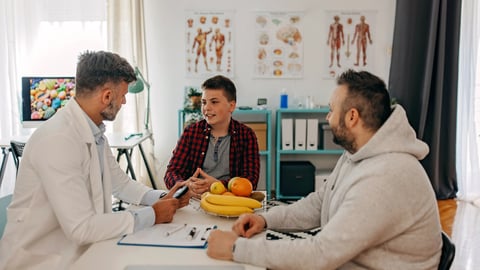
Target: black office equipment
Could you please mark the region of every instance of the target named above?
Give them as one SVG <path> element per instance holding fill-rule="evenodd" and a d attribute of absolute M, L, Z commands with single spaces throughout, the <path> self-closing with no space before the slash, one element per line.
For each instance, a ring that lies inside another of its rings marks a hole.
<path fill-rule="evenodd" d="M 315 187 L 315 166 L 311 162 L 307 161 L 282 161 L 280 164 L 280 191 L 281 195 L 286 196 L 305 196 L 314 191 Z"/>

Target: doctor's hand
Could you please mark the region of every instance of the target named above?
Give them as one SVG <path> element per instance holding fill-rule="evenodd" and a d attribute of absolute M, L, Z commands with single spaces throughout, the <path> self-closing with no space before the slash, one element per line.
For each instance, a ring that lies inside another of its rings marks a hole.
<path fill-rule="evenodd" d="M 162 198 L 161 200 L 173 198 L 174 193 L 181 187 L 187 185 L 187 183 L 185 182 L 177 182 L 170 190 L 167 195 Z M 190 190 L 185 194 L 181 196 L 181 197 L 177 199 L 179 202 L 179 204 L 178 208 L 181 208 L 189 204 L 190 197 L 192 196 L 192 192 Z"/>
<path fill-rule="evenodd" d="M 207 254 L 209 256 L 216 259 L 227 260 L 233 260 L 233 246 L 235 242 L 238 237 L 234 232 L 229 231 L 213 230 L 208 237 Z"/>
<path fill-rule="evenodd" d="M 232 226 L 232 231 L 236 233 L 237 235 L 248 238 L 262 231 L 263 231 L 266 226 L 266 222 L 264 218 L 262 216 L 255 214 L 242 214 L 235 222 Z"/>
<path fill-rule="evenodd" d="M 172 198 L 165 198 L 165 197 L 153 204 L 152 207 L 155 213 L 155 224 L 164 223 L 168 223 L 172 221 L 177 208 L 179 208 L 180 203 L 178 199 Z"/>

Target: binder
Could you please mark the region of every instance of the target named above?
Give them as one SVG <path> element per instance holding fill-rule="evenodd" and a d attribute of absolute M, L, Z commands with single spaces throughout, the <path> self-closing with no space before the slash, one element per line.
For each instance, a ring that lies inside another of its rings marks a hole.
<path fill-rule="evenodd" d="M 306 119 L 295 119 L 295 150 L 306 150 Z"/>
<path fill-rule="evenodd" d="M 282 130 L 281 129 L 282 135 L 282 150 L 293 150 L 293 119 L 289 118 L 285 118 L 281 120 L 282 124 L 281 126 Z"/>
<path fill-rule="evenodd" d="M 318 150 L 318 119 L 308 119 L 307 122 L 307 150 Z"/>

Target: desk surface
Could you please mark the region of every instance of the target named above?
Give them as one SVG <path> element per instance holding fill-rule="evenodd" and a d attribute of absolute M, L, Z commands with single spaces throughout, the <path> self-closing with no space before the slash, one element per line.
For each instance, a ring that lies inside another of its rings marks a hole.
<path fill-rule="evenodd" d="M 117 148 L 128 149 L 133 148 L 144 141 L 152 136 L 152 132 L 134 133 L 117 132 L 113 133 L 107 133 L 105 134 L 108 139 L 111 148 Z M 15 140 L 23 142 L 27 142 L 30 136 L 12 136 L 7 138 L 0 138 L 0 147 L 10 147 L 10 140 Z M 135 136 L 131 136 L 128 140 L 124 139 L 128 137 L 132 134 L 136 134 Z"/>
<path fill-rule="evenodd" d="M 108 139 L 111 148 L 114 148 L 129 149 L 133 148 L 152 136 L 152 133 L 148 132 L 138 133 L 129 133 L 117 132 L 115 133 L 107 133 L 105 134 Z"/>
<path fill-rule="evenodd" d="M 144 247 L 146 246 L 131 246 L 117 245 L 119 238 L 94 243 L 78 260 L 71 268 L 75 270 L 86 269 L 126 269 L 127 266 L 152 266 L 147 269 L 155 269 L 155 265 L 160 269 L 166 269 L 165 266 L 173 266 L 177 267 L 182 266 L 186 268 L 196 269 L 200 266 L 214 266 L 216 267 L 223 266 L 227 269 L 233 266 L 238 266 L 242 265 L 229 261 L 216 260 L 207 256 L 206 249 L 192 248 Z M 178 210 L 174 217 L 173 223 L 181 223 L 214 224 L 220 229 L 230 230 L 235 219 L 208 215 L 198 209 L 198 203 L 193 203 L 190 205 Z M 245 270 L 265 269 L 251 265 L 243 265 Z"/>

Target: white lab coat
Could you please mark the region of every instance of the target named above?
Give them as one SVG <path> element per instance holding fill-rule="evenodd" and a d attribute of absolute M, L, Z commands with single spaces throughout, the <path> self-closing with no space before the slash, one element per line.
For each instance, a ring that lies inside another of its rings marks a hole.
<path fill-rule="evenodd" d="M 18 175 L 12 202 L 8 209 L 6 230 L 0 244 L 0 269 L 66 269 L 75 260 L 94 242 L 116 237 L 133 232 L 134 219 L 131 213 L 127 211 L 111 213 L 111 194 L 137 205 L 149 188 L 136 181 L 132 181 L 118 165 L 106 141 L 104 149 L 104 166 L 103 181 L 97 148 L 91 129 L 88 124 L 85 114 L 76 101 L 73 99 L 51 119 L 38 128 L 26 144 Z"/>

